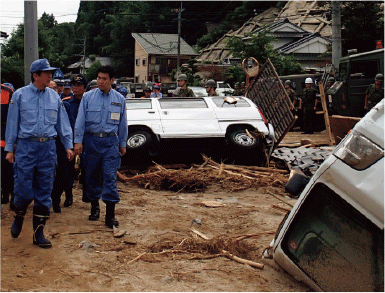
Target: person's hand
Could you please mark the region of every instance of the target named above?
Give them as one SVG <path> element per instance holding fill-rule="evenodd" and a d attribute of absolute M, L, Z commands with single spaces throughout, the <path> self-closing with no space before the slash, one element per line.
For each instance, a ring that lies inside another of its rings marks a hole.
<path fill-rule="evenodd" d="M 75 154 L 73 150 L 72 149 L 68 149 L 66 150 L 67 154 L 67 158 L 69 161 L 73 161 L 71 160 L 73 159 Z"/>
<path fill-rule="evenodd" d="M 126 152 L 126 147 L 120 147 L 119 150 L 121 156 L 125 156 L 124 155 Z"/>
<path fill-rule="evenodd" d="M 6 155 L 6 159 L 9 163 L 13 164 L 14 162 L 14 153 L 12 152 L 8 152 Z"/>
<path fill-rule="evenodd" d="M 314 112 L 317 108 L 315 107 L 313 108 Z"/>
<path fill-rule="evenodd" d="M 80 156 L 82 152 L 82 150 L 83 148 L 81 143 L 75 143 L 75 145 L 74 150 L 75 154 Z"/>

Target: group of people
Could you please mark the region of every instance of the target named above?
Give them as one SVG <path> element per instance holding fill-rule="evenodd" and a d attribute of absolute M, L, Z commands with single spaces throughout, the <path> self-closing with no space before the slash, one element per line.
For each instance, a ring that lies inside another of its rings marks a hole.
<path fill-rule="evenodd" d="M 86 92 L 87 82 L 84 76 L 78 75 L 70 79 L 71 93 L 62 99 L 58 90 L 61 85 L 56 83 L 56 88 L 50 88 L 53 72 L 57 68 L 51 67 L 47 59 L 38 59 L 30 65 L 31 83 L 15 91 L 10 95 L 6 124 L 1 126 L 5 128 L 5 142 L 4 149 L 5 159 L 9 164 L 13 164 L 14 179 L 13 198 L 13 208 L 15 212 L 15 218 L 11 228 L 12 237 L 17 238 L 21 233 L 28 206 L 34 201 L 33 212 L 33 243 L 46 249 L 53 245 L 44 235 L 43 230 L 49 217 L 51 204 L 55 213 L 61 212 L 60 197 L 64 190 L 66 196 L 64 207 L 70 207 L 73 202 L 72 189 L 74 174 L 74 155 L 80 156 L 81 174 L 83 178 L 83 200 L 91 205 L 89 220 L 94 221 L 99 219 L 100 215 L 99 199 L 106 203 L 105 225 L 111 228 L 120 224 L 115 218 L 115 206 L 120 200 L 117 188 L 116 176 L 121 160 L 126 151 L 126 143 L 128 132 L 125 99 L 118 91 L 111 88 L 114 83 L 114 69 L 110 66 L 101 66 L 97 72 L 97 88 Z"/>
<path fill-rule="evenodd" d="M 303 89 L 301 97 L 297 97 L 290 80 L 286 80 L 284 84 L 287 93 L 293 106 L 293 114 L 298 116 L 300 123 L 300 127 L 304 130 L 303 134 L 313 134 L 316 127 L 315 123 L 316 121 L 316 112 L 319 101 L 317 97 L 317 90 L 313 86 L 313 79 L 309 77 L 305 79 L 305 88 Z M 367 112 L 384 98 L 383 75 L 380 73 L 375 76 L 375 84 L 370 84 L 366 91 L 364 109 Z M 325 95 L 335 82 L 334 77 L 329 77 L 324 89 Z"/>

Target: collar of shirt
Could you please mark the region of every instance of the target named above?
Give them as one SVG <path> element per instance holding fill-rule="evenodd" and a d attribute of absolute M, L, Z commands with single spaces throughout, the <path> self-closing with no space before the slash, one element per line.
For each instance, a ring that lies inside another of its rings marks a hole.
<path fill-rule="evenodd" d="M 43 93 L 46 91 L 46 88 L 42 89 L 44 90 L 39 90 L 31 81 L 30 86 L 30 88 L 33 92 L 34 93 L 36 94 Z"/>
<path fill-rule="evenodd" d="M 98 88 L 97 89 L 98 93 L 104 96 L 109 96 L 109 95 L 111 92 L 112 88 L 110 87 L 109 91 L 106 93 L 105 93 Z"/>

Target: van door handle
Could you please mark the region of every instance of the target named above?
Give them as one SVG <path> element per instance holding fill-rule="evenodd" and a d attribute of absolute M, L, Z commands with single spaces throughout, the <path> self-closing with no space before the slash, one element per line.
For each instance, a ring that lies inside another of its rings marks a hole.
<path fill-rule="evenodd" d="M 148 111 L 148 113 L 153 114 L 155 114 L 155 111 Z"/>

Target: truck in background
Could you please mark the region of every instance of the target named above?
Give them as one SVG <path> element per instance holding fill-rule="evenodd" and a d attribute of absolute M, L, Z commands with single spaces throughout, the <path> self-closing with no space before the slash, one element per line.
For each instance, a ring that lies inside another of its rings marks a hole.
<path fill-rule="evenodd" d="M 327 98 L 332 105 L 333 113 L 337 115 L 355 117 L 363 117 L 365 113 L 364 107 L 366 91 L 369 85 L 374 83 L 375 76 L 379 73 L 384 73 L 384 48 L 367 52 L 355 54 L 356 50 L 349 50 L 350 55 L 343 57 L 340 61 L 338 73 L 336 76 L 336 81 L 330 89 L 326 93 Z"/>

